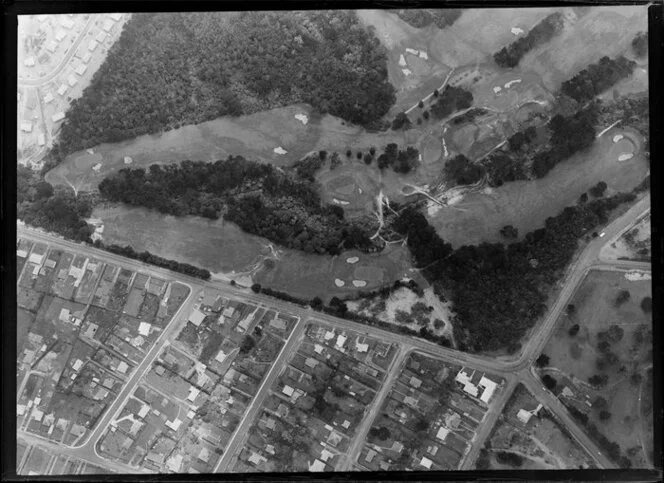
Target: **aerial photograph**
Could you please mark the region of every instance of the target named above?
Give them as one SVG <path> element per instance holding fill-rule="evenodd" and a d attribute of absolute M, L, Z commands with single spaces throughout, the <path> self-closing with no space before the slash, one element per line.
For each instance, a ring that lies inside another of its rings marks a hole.
<path fill-rule="evenodd" d="M 653 355 L 653 281 L 651 266 L 649 51 L 648 5 L 560 6 L 553 7 L 18 14 L 17 62 L 16 419 L 16 476 L 35 476 L 229 473 L 253 479 L 263 473 L 352 472 L 360 480 L 372 473 L 530 470 L 656 470 L 661 464 L 655 429 L 657 370 Z"/>

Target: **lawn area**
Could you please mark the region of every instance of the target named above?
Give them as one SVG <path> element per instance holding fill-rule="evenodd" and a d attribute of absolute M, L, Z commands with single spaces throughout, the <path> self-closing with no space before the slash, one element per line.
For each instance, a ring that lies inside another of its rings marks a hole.
<path fill-rule="evenodd" d="M 500 242 L 504 240 L 498 231 L 504 226 L 510 224 L 517 228 L 521 236 L 544 225 L 546 218 L 554 216 L 568 206 L 576 204 L 581 194 L 585 192 L 600 181 L 606 182 L 608 186 L 606 196 L 631 190 L 643 180 L 649 170 L 648 162 L 642 154 L 636 154 L 632 159 L 620 162 L 614 150 L 613 136 L 625 131 L 618 129 L 610 129 L 586 152 L 577 154 L 555 166 L 544 178 L 535 180 L 510 182 L 498 188 L 487 188 L 481 192 L 472 193 L 453 206 L 440 208 L 429 220 L 443 239 L 451 243 L 455 248 L 467 244 L 478 244 L 482 242 Z"/>
<path fill-rule="evenodd" d="M 652 344 L 651 315 L 641 308 L 642 299 L 651 296 L 651 280 L 629 281 L 625 272 L 591 271 L 575 295 L 571 303 L 574 307 L 572 315 L 564 314 L 559 321 L 554 335 L 544 351 L 550 358 L 549 368 L 544 370 L 557 379 L 567 376 L 575 393 L 571 401 L 579 398 L 578 394 L 587 395 L 593 403 L 593 410 L 588 413 L 589 419 L 609 440 L 615 440 L 635 468 L 647 466 L 642 447 L 647 445 L 646 439 L 652 438 L 652 434 L 644 436 L 642 429 L 644 425 L 638 409 L 643 393 L 642 385 L 646 384 L 646 369 L 652 366 Z M 588 383 L 590 377 L 597 374 L 607 376 L 606 384 L 596 387 Z M 580 327 L 577 336 L 570 336 L 569 331 L 577 323 Z M 620 293 L 629 293 L 628 299 L 619 305 Z M 598 396 L 607 402 L 600 405 L 595 401 Z M 610 413 L 602 418 L 602 410 Z"/>

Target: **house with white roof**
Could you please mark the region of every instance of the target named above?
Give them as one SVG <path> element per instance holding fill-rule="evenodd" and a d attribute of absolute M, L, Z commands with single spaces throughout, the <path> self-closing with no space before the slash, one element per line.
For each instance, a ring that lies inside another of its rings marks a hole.
<path fill-rule="evenodd" d="M 428 469 L 432 468 L 431 467 L 433 462 L 429 459 L 423 456 L 419 464 Z"/>
<path fill-rule="evenodd" d="M 23 121 L 22 123 L 21 121 L 20 127 L 21 131 L 28 133 L 32 132 L 32 123 L 29 121 Z"/>
<path fill-rule="evenodd" d="M 201 310 L 195 309 L 194 309 L 190 315 L 188 321 L 195 325 L 196 326 L 200 326 L 200 325 L 203 321 L 205 318 L 205 314 L 200 311 Z"/>
<path fill-rule="evenodd" d="M 497 383 L 489 379 L 485 375 L 480 379 L 479 386 L 484 388 L 480 399 L 487 404 L 488 404 L 494 393 L 497 387 Z"/>
<path fill-rule="evenodd" d="M 58 89 L 57 92 L 60 96 L 64 96 L 64 95 L 68 89 L 68 87 L 66 84 L 62 84 Z"/>
<path fill-rule="evenodd" d="M 146 322 L 140 322 L 138 331 L 141 336 L 145 336 L 145 337 L 149 336 L 151 327 L 151 324 L 150 324 Z"/>
<path fill-rule="evenodd" d="M 188 401 L 193 402 L 199 394 L 200 393 L 200 389 L 199 389 L 194 386 L 190 386 L 189 391 L 187 398 Z"/>
<path fill-rule="evenodd" d="M 347 337 L 343 335 L 339 334 L 341 335 L 338 335 L 336 343 L 336 347 L 339 349 L 343 349 L 343 347 L 347 339 Z"/>
<path fill-rule="evenodd" d="M 57 42 L 61 42 L 66 36 L 67 38 L 67 32 L 63 30 L 60 30 L 56 33 L 55 38 Z"/>
<path fill-rule="evenodd" d="M 164 424 L 168 427 L 174 431 L 177 431 L 182 423 L 182 421 L 176 418 L 174 421 L 168 421 Z"/>
<path fill-rule="evenodd" d="M 309 465 L 309 471 L 314 472 L 320 472 L 324 471 L 326 466 L 323 462 L 318 459 L 317 459 L 313 462 L 314 463 Z"/>
<path fill-rule="evenodd" d="M 449 431 L 448 429 L 441 426 L 438 430 L 437 435 L 436 433 L 436 438 L 444 442 L 446 438 L 449 433 Z"/>
<path fill-rule="evenodd" d="M 79 75 L 80 76 L 84 75 L 87 69 L 87 65 L 86 65 L 83 63 L 82 63 L 75 69 L 75 73 Z"/>
<path fill-rule="evenodd" d="M 282 393 L 290 397 L 294 394 L 294 388 L 288 385 L 285 385 L 282 390 Z"/>

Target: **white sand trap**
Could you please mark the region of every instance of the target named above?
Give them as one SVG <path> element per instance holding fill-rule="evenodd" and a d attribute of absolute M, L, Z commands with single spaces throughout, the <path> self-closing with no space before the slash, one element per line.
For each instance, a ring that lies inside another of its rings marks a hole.
<path fill-rule="evenodd" d="M 87 149 L 86 151 L 90 154 L 94 154 L 94 153 L 93 149 Z"/>
<path fill-rule="evenodd" d="M 398 64 L 402 67 L 406 67 L 407 65 L 406 61 L 403 54 L 401 54 L 399 59 Z"/>
<path fill-rule="evenodd" d="M 406 48 L 405 51 L 410 54 L 415 55 L 417 56 L 419 53 L 419 51 L 411 48 Z"/>
<path fill-rule="evenodd" d="M 127 156 L 124 157 L 124 158 L 124 164 L 130 164 L 134 161 L 133 160 L 131 157 Z"/>
<path fill-rule="evenodd" d="M 516 27 L 512 27 L 511 32 L 512 34 L 517 36 L 523 34 L 524 32 L 524 30 L 520 28 Z"/>
<path fill-rule="evenodd" d="M 363 192 L 361 188 L 358 188 L 359 195 L 360 194 L 364 193 Z"/>
<path fill-rule="evenodd" d="M 346 205 L 351 204 L 347 201 L 339 200 L 335 198 L 333 198 L 333 202 L 340 205 Z"/>
<path fill-rule="evenodd" d="M 347 258 L 346 261 L 347 263 L 352 264 L 357 263 L 359 261 L 359 257 L 355 256 L 353 257 Z"/>
<path fill-rule="evenodd" d="M 520 79 L 517 79 L 510 81 L 504 84 L 504 87 L 507 89 L 509 89 L 513 84 L 522 82 L 522 80 Z"/>
<path fill-rule="evenodd" d="M 420 51 L 419 53 L 419 57 L 425 60 L 428 60 L 428 56 L 427 52 L 423 51 Z"/>
<path fill-rule="evenodd" d="M 430 216 L 435 216 L 438 211 L 442 208 L 440 204 L 435 203 L 431 203 L 427 208 L 427 214 Z"/>
<path fill-rule="evenodd" d="M 412 70 L 411 72 L 410 70 L 406 68 L 407 69 L 402 69 L 403 74 L 406 76 L 410 76 L 412 74 Z"/>
<path fill-rule="evenodd" d="M 338 287 L 342 287 L 346 284 L 345 283 L 344 281 L 337 278 L 336 280 L 335 278 L 335 285 Z"/>
<path fill-rule="evenodd" d="M 277 154 L 282 155 L 287 153 L 287 151 L 280 146 L 276 148 L 275 147 L 273 151 Z"/>
<path fill-rule="evenodd" d="M 493 92 L 496 93 L 500 92 L 503 89 L 499 86 L 495 86 L 497 87 L 493 87 Z"/>
<path fill-rule="evenodd" d="M 298 114 L 297 114 L 293 117 L 296 117 L 294 118 L 300 121 L 305 125 L 308 123 L 308 117 L 304 114 L 300 114 L 302 113 Z"/>
<path fill-rule="evenodd" d="M 633 155 L 632 153 L 623 153 L 618 157 L 618 161 L 625 161 L 630 159 L 634 156 Z"/>
<path fill-rule="evenodd" d="M 352 282 L 354 286 L 359 288 L 361 287 L 365 287 L 367 284 L 367 282 L 363 280 L 353 280 Z"/>
<path fill-rule="evenodd" d="M 625 278 L 628 280 L 632 281 L 651 280 L 651 274 L 649 273 L 637 271 L 632 271 L 634 272 L 629 272 L 625 274 Z"/>
<path fill-rule="evenodd" d="M 99 172 L 102 166 L 102 163 L 96 163 L 92 168 L 94 171 Z"/>
<path fill-rule="evenodd" d="M 621 134 L 618 134 L 613 137 L 613 142 L 616 143 L 624 138 L 625 137 Z"/>

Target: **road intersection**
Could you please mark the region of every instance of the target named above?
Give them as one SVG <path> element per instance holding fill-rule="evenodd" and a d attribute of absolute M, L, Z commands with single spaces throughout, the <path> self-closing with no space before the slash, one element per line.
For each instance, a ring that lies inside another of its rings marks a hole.
<path fill-rule="evenodd" d="M 441 346 L 425 340 L 410 337 L 313 311 L 295 304 L 254 293 L 243 287 L 233 286 L 221 281 L 204 281 L 115 255 L 83 244 L 73 243 L 21 225 L 17 226 L 19 236 L 51 245 L 58 245 L 84 255 L 159 277 L 178 280 L 192 288 L 189 296 L 128 382 L 118 397 L 83 444 L 75 447 L 61 446 L 46 440 L 41 441 L 42 446 L 57 447 L 59 452 L 83 459 L 103 466 L 128 468 L 100 457 L 96 451 L 96 445 L 112 418 L 116 415 L 159 353 L 183 322 L 201 291 L 207 289 L 219 290 L 228 295 L 293 314 L 299 318 L 291 334 L 254 398 L 216 467 L 214 472 L 223 472 L 231 469 L 248 435 L 248 431 L 269 392 L 271 386 L 301 339 L 308 322 L 321 322 L 339 328 L 369 334 L 387 343 L 396 343 L 400 348 L 383 387 L 376 397 L 352 444 L 353 449 L 361 447 L 361 435 L 365 435 L 379 411 L 383 401 L 407 354 L 416 351 L 450 363 L 498 374 L 506 380 L 503 390 L 492 403 L 469 451 L 462 462 L 461 469 L 472 469 L 479 453 L 516 385 L 521 382 L 544 404 L 588 453 L 599 468 L 614 468 L 615 464 L 608 458 L 575 422 L 562 404 L 553 394 L 546 390 L 531 369 L 534 359 L 540 354 L 550 337 L 560 315 L 589 271 L 596 269 L 625 270 L 650 270 L 650 265 L 640 262 L 605 260 L 599 257 L 602 246 L 621 234 L 649 209 L 649 199 L 644 197 L 605 228 L 605 238 L 592 238 L 569 267 L 561 289 L 543 321 L 533 330 L 533 334 L 517 358 L 504 360 L 478 355 L 473 355 Z M 343 458 L 339 469 L 350 470 L 356 456 Z M 25 433 L 18 436 L 32 440 L 39 437 Z M 132 472 L 140 471 L 134 467 Z"/>

